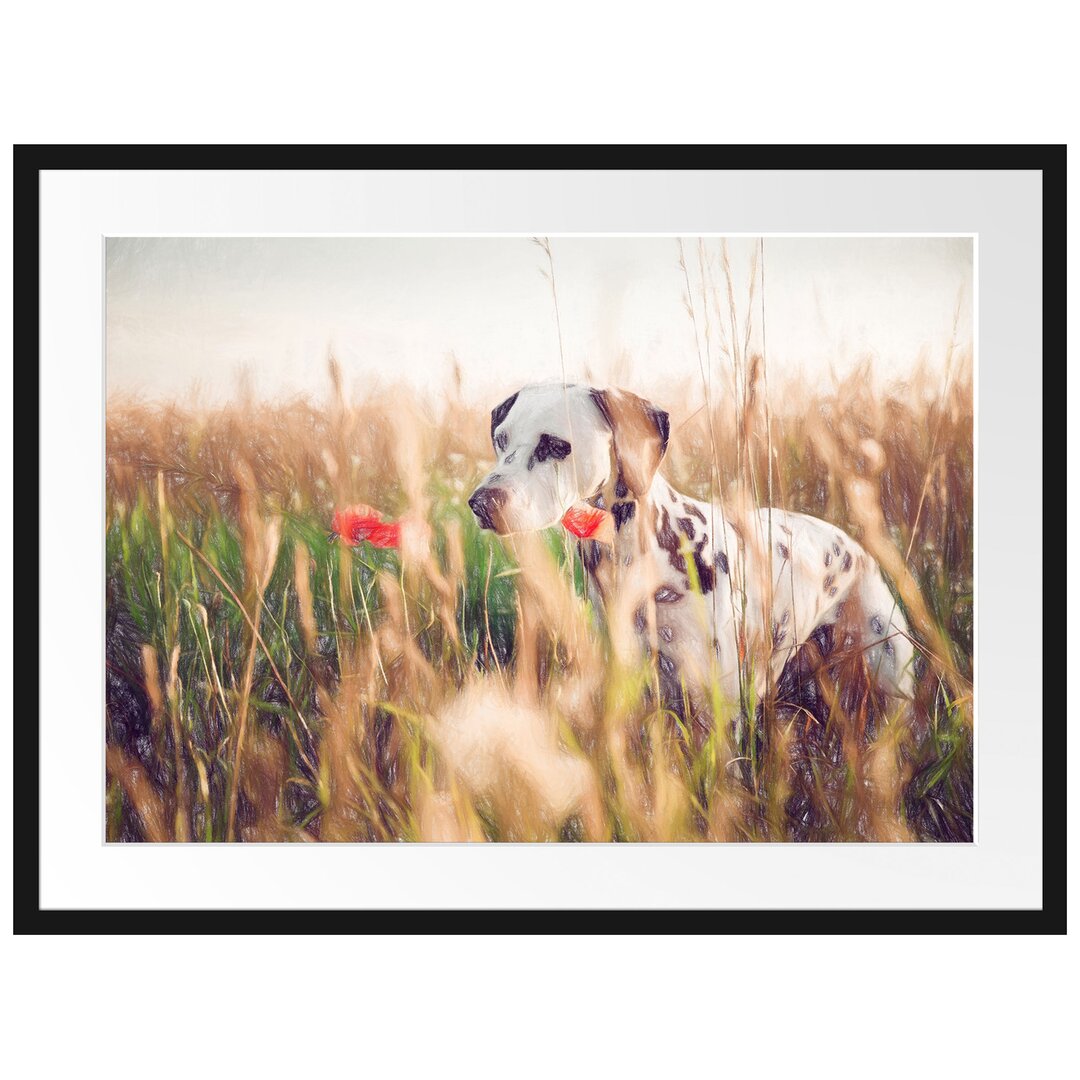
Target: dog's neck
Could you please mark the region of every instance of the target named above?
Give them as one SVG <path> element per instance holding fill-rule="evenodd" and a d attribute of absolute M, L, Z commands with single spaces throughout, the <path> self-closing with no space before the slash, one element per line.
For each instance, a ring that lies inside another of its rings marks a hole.
<path fill-rule="evenodd" d="M 714 559 L 719 555 L 719 566 L 727 573 L 726 544 L 719 543 L 720 537 L 709 538 L 713 531 L 722 527 L 720 517 L 707 505 L 680 493 L 663 477 L 656 473 L 647 492 L 636 495 L 616 476 L 589 500 L 593 505 L 611 512 L 615 526 L 613 544 L 587 543 L 583 551 L 586 566 L 604 595 L 636 564 L 635 576 L 641 575 L 641 559 L 652 559 L 662 575 L 676 574 L 685 588 L 689 588 L 691 561 L 700 590 L 708 593 L 715 581 Z"/>
<path fill-rule="evenodd" d="M 593 506 L 611 512 L 614 524 L 614 541 L 610 548 L 605 545 L 594 545 L 593 557 L 585 563 L 595 573 L 603 563 L 612 562 L 623 568 L 631 566 L 651 549 L 646 537 L 656 532 L 657 508 L 663 500 L 668 500 L 673 490 L 659 474 L 655 475 L 649 490 L 637 495 L 629 489 L 619 472 L 615 473 L 588 501 Z"/>

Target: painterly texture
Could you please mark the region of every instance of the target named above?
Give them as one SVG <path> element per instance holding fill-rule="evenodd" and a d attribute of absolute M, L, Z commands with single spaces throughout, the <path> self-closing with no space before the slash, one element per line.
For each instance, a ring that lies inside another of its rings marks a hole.
<path fill-rule="evenodd" d="M 672 387 L 670 441 L 660 470 L 676 490 L 706 501 L 717 495 L 819 516 L 847 532 L 879 563 L 911 628 L 919 658 L 916 707 L 903 719 L 888 715 L 868 690 L 858 664 L 824 634 L 805 643 L 767 699 L 740 702 L 748 723 L 737 729 L 710 722 L 721 702 L 681 710 L 663 707 L 664 650 L 628 664 L 586 596 L 585 567 L 596 556 L 595 519 L 571 516 L 566 527 L 500 538 L 481 530 L 464 500 L 491 463 L 491 401 L 432 400 L 402 390 L 350 398 L 332 364 L 332 392 L 326 400 L 186 409 L 111 398 L 107 418 L 106 810 L 109 840 L 968 840 L 972 839 L 973 415 L 970 357 L 958 357 L 947 385 L 916 368 L 905 384 L 881 393 L 861 370 L 825 391 L 761 383 L 761 363 L 749 356 L 737 392 L 706 409 L 692 386 Z M 772 643 L 751 643 L 744 664 L 766 664 L 788 630 L 777 625 Z M 691 540 L 702 523 L 688 511 L 668 523 Z M 822 587 L 844 571 L 844 553 L 821 563 Z"/>

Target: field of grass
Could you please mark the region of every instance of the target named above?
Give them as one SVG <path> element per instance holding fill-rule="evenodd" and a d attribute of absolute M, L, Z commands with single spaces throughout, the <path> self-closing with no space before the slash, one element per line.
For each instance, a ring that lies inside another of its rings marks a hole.
<path fill-rule="evenodd" d="M 764 388 L 752 357 L 734 391 L 704 409 L 699 385 L 668 388 L 673 437 L 662 471 L 680 490 L 706 499 L 712 491 L 818 515 L 848 530 L 880 562 L 913 631 L 920 655 L 918 705 L 906 716 L 888 716 L 858 684 L 858 673 L 809 642 L 800 665 L 801 698 L 761 701 L 741 729 L 663 710 L 654 692 L 653 660 L 621 664 L 584 594 L 581 558 L 567 532 L 504 539 L 479 530 L 464 500 L 490 465 L 488 402 L 468 403 L 453 394 L 436 404 L 399 389 L 350 401 L 333 366 L 329 399 L 202 409 L 110 399 L 107 418 L 106 836 L 110 841 L 643 840 L 971 840 L 973 828 L 973 419 L 970 357 L 955 357 L 946 383 L 919 370 L 904 385 L 877 392 L 863 370 L 823 393 L 792 385 Z M 350 547 L 328 537 L 335 508 L 366 503 L 403 524 L 400 548 Z"/>

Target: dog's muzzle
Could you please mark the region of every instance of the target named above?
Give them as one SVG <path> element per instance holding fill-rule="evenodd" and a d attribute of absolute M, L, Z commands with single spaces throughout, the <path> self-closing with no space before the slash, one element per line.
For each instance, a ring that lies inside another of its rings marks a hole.
<path fill-rule="evenodd" d="M 507 493 L 504 489 L 492 487 L 481 487 L 474 492 L 467 502 L 480 524 L 483 528 L 498 531 L 493 517 L 505 503 L 507 498 Z"/>

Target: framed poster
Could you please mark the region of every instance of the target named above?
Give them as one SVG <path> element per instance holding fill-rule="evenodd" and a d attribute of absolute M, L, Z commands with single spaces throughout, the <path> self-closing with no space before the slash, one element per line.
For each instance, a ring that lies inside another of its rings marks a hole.
<path fill-rule="evenodd" d="M 717 168 L 718 148 L 682 149 L 659 166 L 649 149 L 306 148 L 300 171 L 289 148 L 27 148 L 19 148 L 20 258 L 41 271 L 19 313 L 27 351 L 40 355 L 40 732 L 19 732 L 17 782 L 40 812 L 37 842 L 20 835 L 24 927 L 133 926 L 153 908 L 176 909 L 191 928 L 267 926 L 277 909 L 439 911 L 450 928 L 497 910 L 545 910 L 551 926 L 619 927 L 638 910 L 730 910 L 764 928 L 771 910 L 815 911 L 821 929 L 872 927 L 887 910 L 891 930 L 1053 930 L 1063 923 L 1063 897 L 1043 858 L 1063 785 L 1044 761 L 1040 710 L 1012 708 L 1042 663 L 1041 563 L 1034 555 L 1020 577 L 1003 533 L 1016 511 L 1000 492 L 1025 490 L 1032 538 L 1041 532 L 1041 362 L 1056 327 L 1042 307 L 1061 257 L 1043 218 L 1063 196 L 1060 148 L 971 148 L 946 154 L 913 148 L 743 148 L 740 171 Z M 46 523 L 99 522 L 92 541 Z M 1017 385 L 1014 358 L 1028 350 L 1027 378 Z"/>

